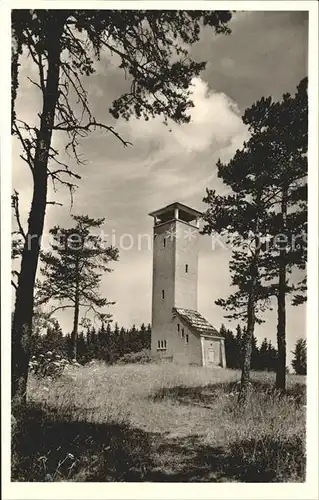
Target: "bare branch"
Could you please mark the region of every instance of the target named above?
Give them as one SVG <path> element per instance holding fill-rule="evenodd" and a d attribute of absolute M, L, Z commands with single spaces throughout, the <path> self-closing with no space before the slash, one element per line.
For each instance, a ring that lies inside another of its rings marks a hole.
<path fill-rule="evenodd" d="M 42 90 L 41 86 L 29 77 L 26 78 L 34 85 L 42 91 Z"/>
<path fill-rule="evenodd" d="M 21 223 L 19 208 L 19 195 L 17 191 L 15 190 L 13 195 L 12 196 L 12 208 L 14 209 L 14 213 L 17 223 L 19 231 L 19 234 L 24 238 L 22 239 L 26 240 L 26 235 Z"/>
<path fill-rule="evenodd" d="M 33 170 L 34 160 L 31 154 L 30 150 L 30 146 L 28 146 L 27 140 L 23 138 L 23 137 L 17 124 L 16 121 L 13 124 L 13 128 L 17 135 L 22 145 L 23 149 L 27 155 L 27 159 L 21 155 L 20 156 L 28 165 L 33 174 Z"/>
<path fill-rule="evenodd" d="M 81 176 L 67 169 L 60 169 L 53 171 L 49 171 L 48 175 L 53 177 L 58 180 L 60 180 L 58 174 L 62 174 L 60 173 L 66 174 L 71 177 L 73 177 L 80 180 L 81 178 Z M 61 163 L 61 165 L 65 165 L 63 164 Z"/>
<path fill-rule="evenodd" d="M 11 284 L 15 289 L 16 291 L 18 289 L 18 285 L 12 280 L 11 279 Z"/>
<path fill-rule="evenodd" d="M 58 310 L 62 310 L 66 308 L 74 308 L 74 305 L 66 305 L 62 306 L 59 306 L 48 312 L 49 317 L 50 316 Z"/>
<path fill-rule="evenodd" d="M 28 32 L 29 38 L 28 42 L 28 46 L 29 52 L 33 60 L 38 67 L 39 69 L 39 75 L 40 85 L 30 79 L 30 81 L 38 87 L 44 92 L 45 90 L 45 83 L 43 67 L 43 62 L 41 53 L 35 51 L 33 48 L 35 44 L 33 38 L 32 40 L 32 35 L 29 30 Z M 36 56 L 37 54 L 38 58 Z"/>
<path fill-rule="evenodd" d="M 129 145 L 133 146 L 132 145 L 132 143 L 123 139 L 114 129 L 114 127 L 105 125 L 105 124 L 100 123 L 93 120 L 89 122 L 85 125 L 65 126 L 61 126 L 61 124 L 57 124 L 54 128 L 54 130 L 67 131 L 65 132 L 75 131 L 79 131 L 83 130 L 84 131 L 89 131 L 91 127 L 92 128 L 94 129 L 99 128 L 104 129 L 112 133 L 115 137 L 121 141 L 125 148 Z"/>
<path fill-rule="evenodd" d="M 51 201 L 47 201 L 46 204 L 49 205 L 54 205 L 63 206 L 63 204 L 59 202 Z"/>

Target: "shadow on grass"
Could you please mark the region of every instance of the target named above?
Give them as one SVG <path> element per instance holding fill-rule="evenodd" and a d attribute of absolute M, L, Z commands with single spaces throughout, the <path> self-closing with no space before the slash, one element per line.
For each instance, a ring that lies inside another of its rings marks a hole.
<path fill-rule="evenodd" d="M 159 446 L 157 451 L 159 455 L 164 456 L 169 453 L 174 461 L 176 471 L 160 470 L 152 472 L 146 480 L 161 482 L 252 482 L 305 482 L 305 457 L 302 440 L 298 437 L 292 442 L 280 442 L 270 438 L 257 442 L 253 440 L 239 441 L 232 444 L 229 448 L 206 446 L 202 444 L 197 436 L 191 436 L 185 439 L 178 439 Z"/>
<path fill-rule="evenodd" d="M 25 481 L 29 482 L 40 481 L 143 481 L 147 468 L 151 467 L 150 446 L 150 440 L 147 434 L 126 424 L 112 423 L 93 423 L 82 421 L 73 421 L 71 416 L 58 414 L 33 405 L 27 411 L 18 425 L 13 441 L 12 468 L 12 481 Z"/>
<path fill-rule="evenodd" d="M 184 405 L 198 405 L 205 408 L 211 409 L 214 405 L 214 401 L 218 399 L 221 393 L 229 394 L 238 392 L 238 382 L 226 382 L 222 383 L 210 384 L 203 386 L 196 386 L 192 387 L 186 386 L 164 387 L 160 389 L 155 393 L 149 396 L 149 398 L 155 401 L 169 399 Z M 306 404 L 306 386 L 302 384 L 295 384 L 291 387 L 289 387 L 283 395 L 293 398 L 296 404 L 301 405 Z M 280 396 L 279 392 L 272 386 L 268 383 L 264 383 L 260 381 L 252 381 L 251 383 L 254 390 L 272 395 Z"/>
<path fill-rule="evenodd" d="M 246 482 L 301 482 L 305 480 L 305 469 L 306 465 L 305 444 L 302 436 L 291 433 L 271 436 L 267 431 L 258 436 L 252 434 L 251 438 L 239 439 L 224 447 L 204 446 L 199 437 L 191 436 L 174 440 L 159 446 L 157 452 L 159 456 L 163 456 L 167 453 L 180 458 L 179 471 L 162 474 L 159 470 L 155 475 L 155 481 L 200 481 L 223 482 L 227 481 Z M 161 401 L 169 400 L 182 405 L 197 405 L 212 410 L 222 394 L 235 394 L 238 389 L 237 382 L 227 382 L 194 387 L 181 386 L 162 388 L 150 397 L 154 400 Z M 265 404 L 268 396 L 278 398 L 285 397 L 292 398 L 293 404 L 299 405 L 305 404 L 306 396 L 306 386 L 297 383 L 282 394 L 269 384 L 258 381 L 252 381 L 252 389 L 257 393 L 266 395 Z M 231 405 L 237 400 L 231 399 Z"/>
<path fill-rule="evenodd" d="M 12 480 L 24 482 L 52 481 L 99 482 L 117 481 L 124 482 L 269 482 L 304 481 L 306 464 L 304 445 L 301 437 L 294 435 L 277 438 L 269 436 L 236 441 L 225 447 L 206 445 L 198 435 L 175 438 L 163 434 L 147 432 L 124 423 L 115 422 L 95 423 L 75 419 L 72 415 L 62 414 L 56 410 L 33 404 L 29 406 L 18 424 L 14 433 L 12 463 Z M 181 386 L 162 389 L 153 395 L 153 399 L 162 400 L 169 398 L 181 404 L 193 405 L 198 404 L 210 408 L 216 398 L 222 393 L 235 391 L 236 383 L 220 384 L 198 387 L 187 387 Z M 304 389 L 299 387 L 291 396 L 303 402 Z M 253 384 L 259 389 L 270 390 L 269 386 L 257 382 Z"/>

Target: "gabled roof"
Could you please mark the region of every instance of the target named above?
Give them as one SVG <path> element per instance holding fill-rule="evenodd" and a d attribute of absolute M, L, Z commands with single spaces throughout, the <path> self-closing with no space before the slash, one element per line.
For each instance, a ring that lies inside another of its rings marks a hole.
<path fill-rule="evenodd" d="M 222 338 L 222 336 L 203 316 L 197 311 L 188 309 L 180 308 L 174 308 L 174 309 L 178 315 L 197 335 L 202 336 L 217 337 Z"/>

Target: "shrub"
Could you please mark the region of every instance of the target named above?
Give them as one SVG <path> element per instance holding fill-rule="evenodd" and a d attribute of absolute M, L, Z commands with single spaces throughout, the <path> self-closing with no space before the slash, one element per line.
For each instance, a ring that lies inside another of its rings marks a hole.
<path fill-rule="evenodd" d="M 121 364 L 128 364 L 133 363 L 146 364 L 152 362 L 152 360 L 150 350 L 146 349 L 144 349 L 138 352 L 131 352 L 124 355 L 123 357 L 119 358 L 118 363 Z"/>
<path fill-rule="evenodd" d="M 32 357 L 29 363 L 29 371 L 39 378 L 50 377 L 55 378 L 61 376 L 65 368 L 69 363 L 66 359 L 55 353 L 51 351 L 47 351 L 46 354 L 40 354 L 37 356 L 32 356 Z"/>

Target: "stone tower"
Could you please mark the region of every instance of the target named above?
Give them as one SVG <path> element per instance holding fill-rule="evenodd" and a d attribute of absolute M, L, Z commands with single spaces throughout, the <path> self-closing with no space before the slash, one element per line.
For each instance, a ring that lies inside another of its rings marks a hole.
<path fill-rule="evenodd" d="M 178 363 L 211 367 L 226 366 L 224 339 L 220 334 L 197 310 L 199 219 L 201 213 L 178 202 L 176 202 L 149 214 L 154 218 L 153 264 L 152 322 L 152 330 L 151 349 L 152 357 L 169 360 Z"/>
<path fill-rule="evenodd" d="M 158 340 L 165 339 L 167 344 L 165 353 L 168 357 L 172 355 L 174 346 L 171 336 L 172 320 L 172 312 L 174 308 L 182 308 L 197 310 L 198 259 L 199 222 L 200 212 L 180 203 L 176 202 L 149 214 L 154 218 L 153 265 L 152 323 L 152 355 L 157 354 Z"/>

